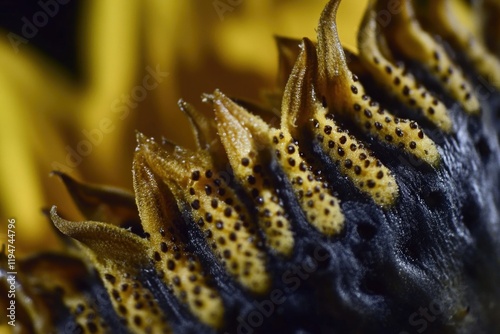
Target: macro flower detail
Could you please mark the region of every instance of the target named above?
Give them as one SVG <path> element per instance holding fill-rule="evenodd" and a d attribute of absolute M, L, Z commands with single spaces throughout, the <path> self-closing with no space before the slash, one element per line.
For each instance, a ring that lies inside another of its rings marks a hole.
<path fill-rule="evenodd" d="M 165 138 L 149 138 L 147 133 L 136 132 L 137 143 L 132 162 L 133 192 L 78 181 L 62 171 L 53 171 L 64 183 L 85 220 L 68 221 L 55 205 L 47 214 L 66 246 L 65 252 L 40 254 L 21 260 L 16 284 L 19 288 L 17 333 L 448 333 L 490 333 L 500 331 L 500 233 L 500 109 L 498 43 L 489 36 L 497 33 L 491 20 L 485 20 L 486 45 L 453 16 L 449 1 L 400 1 L 400 7 L 383 25 L 377 16 L 393 3 L 387 0 L 371 0 L 359 29 L 357 50 L 341 45 L 336 22 L 340 0 L 329 0 L 321 14 L 317 30 L 317 40 L 276 37 L 280 58 L 279 91 L 268 94 L 268 106 L 230 97 L 218 89 L 202 96 L 206 109 L 196 108 L 181 99 L 178 105 L 190 121 L 195 140 L 194 149 L 182 147 Z M 480 4 L 498 9 L 496 0 Z M 0 278 L 9 272 L 1 261 Z M 8 287 L 1 282 L 2 299 Z M 477 92 L 482 89 L 490 93 L 486 96 Z"/>

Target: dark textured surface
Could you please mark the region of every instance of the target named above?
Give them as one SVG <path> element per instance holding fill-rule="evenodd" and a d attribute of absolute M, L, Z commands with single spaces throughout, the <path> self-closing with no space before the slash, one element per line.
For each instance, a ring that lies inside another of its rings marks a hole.
<path fill-rule="evenodd" d="M 270 294 L 257 300 L 247 295 L 224 272 L 195 228 L 190 231 L 193 247 L 201 253 L 207 270 L 212 274 L 227 306 L 225 331 L 229 333 L 281 333 L 494 333 L 499 331 L 500 297 L 500 223 L 497 209 L 500 205 L 499 182 L 500 151 L 497 132 L 500 95 L 492 92 L 483 102 L 482 117 L 468 117 L 456 106 L 450 106 L 457 133 L 445 136 L 430 128 L 426 128 L 438 145 L 443 158 L 440 166 L 434 169 L 394 149 L 372 142 L 372 147 L 380 158 L 394 173 L 400 189 L 400 196 L 395 207 L 385 212 L 353 187 L 324 156 L 316 155 L 323 174 L 342 201 L 342 208 L 346 217 L 346 228 L 342 235 L 333 239 L 324 238 L 307 224 L 277 164 L 270 163 L 269 172 L 274 178 L 282 199 L 287 205 L 297 242 L 292 259 L 285 260 L 270 254 L 269 269 L 273 277 L 273 288 L 283 292 L 280 304 L 270 303 Z M 166 311 L 177 324 L 175 332 L 196 332 L 188 316 Z M 300 143 L 301 148 L 319 152 L 312 143 Z M 265 305 L 265 310 L 259 309 L 254 303 Z"/>
<path fill-rule="evenodd" d="M 500 94 L 476 81 L 476 91 L 487 92 L 482 99 L 483 112 L 480 117 L 469 117 L 452 101 L 448 100 L 456 132 L 447 136 L 428 125 L 423 128 L 435 141 L 442 156 L 441 165 L 435 169 L 395 149 L 365 137 L 382 162 L 393 171 L 400 189 L 400 195 L 395 206 L 388 210 L 383 210 L 355 188 L 311 140 L 303 140 L 298 144 L 303 152 L 311 152 L 317 168 L 339 198 L 346 220 L 344 232 L 335 238 L 325 238 L 308 224 L 283 173 L 271 158 L 267 170 L 279 192 L 295 231 L 296 243 L 292 257 L 287 260 L 268 252 L 268 269 L 273 279 L 272 288 L 267 295 L 259 297 L 251 296 L 231 278 L 215 258 L 186 208 L 182 212 L 187 227 L 185 238 L 189 247 L 199 255 L 206 270 L 223 298 L 226 310 L 223 333 L 495 333 L 500 331 L 500 230 L 498 211 L 500 204 L 500 150 L 498 137 L 499 129 Z M 153 293 L 167 316 L 175 333 L 210 333 L 211 329 L 200 324 L 172 295 L 153 271 L 146 269 L 140 279 Z M 116 316 L 111 308 L 101 306 L 103 316 L 109 320 Z M 115 332 L 121 332 L 120 326 L 113 326 Z M 383 99 L 391 103 L 390 98 L 378 95 Z M 94 293 L 101 289 L 97 283 Z"/>
<path fill-rule="evenodd" d="M 500 203 L 500 94 L 485 84 L 478 75 L 468 71 L 483 109 L 480 117 L 467 116 L 454 101 L 444 95 L 438 83 L 431 80 L 417 64 L 412 64 L 411 71 L 429 87 L 449 107 L 455 128 L 455 134 L 446 135 L 425 121 L 421 122 L 425 132 L 438 146 L 443 159 L 439 167 L 432 168 L 397 149 L 389 147 L 359 132 L 351 131 L 368 143 L 379 159 L 393 172 L 399 187 L 399 197 L 394 207 L 384 210 L 354 187 L 306 133 L 299 143 L 300 149 L 314 159 L 316 169 L 330 185 L 332 190 L 340 200 L 346 223 L 342 234 L 333 238 L 324 237 L 307 222 L 288 182 L 277 162 L 270 158 L 266 171 L 274 183 L 285 206 L 295 234 L 296 243 L 291 258 L 285 259 L 268 251 L 268 266 L 273 282 L 268 294 L 258 297 L 247 292 L 229 275 L 215 256 L 191 217 L 189 208 L 184 207 L 181 225 L 186 226 L 184 238 L 188 248 L 198 255 L 224 301 L 225 317 L 222 333 L 499 333 L 500 329 L 500 221 L 498 210 Z M 154 295 L 175 333 L 213 333 L 210 328 L 199 323 L 183 304 L 177 300 L 160 279 L 155 270 L 144 265 L 139 279 Z M 110 297 L 94 273 L 89 273 L 82 291 L 95 305 L 114 333 L 126 333 L 110 303 Z M 72 318 L 58 296 L 53 294 L 51 304 L 59 333 L 80 333 Z M 369 94 L 397 113 L 415 117 L 367 78 L 361 78 Z M 236 189 L 251 212 L 255 210 L 240 189 Z M 462 67 L 469 68 L 463 60 Z M 229 183 L 236 188 L 236 182 Z"/>

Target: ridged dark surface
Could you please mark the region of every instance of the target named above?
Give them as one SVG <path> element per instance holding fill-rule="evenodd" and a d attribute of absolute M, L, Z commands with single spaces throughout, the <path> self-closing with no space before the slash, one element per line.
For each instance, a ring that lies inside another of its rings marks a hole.
<path fill-rule="evenodd" d="M 255 303 L 269 306 L 270 294 L 258 300 L 248 295 L 224 272 L 195 228 L 189 232 L 192 245 L 203 258 L 206 268 L 214 277 L 228 309 L 223 332 L 238 333 L 252 330 L 256 333 L 419 333 L 494 333 L 500 330 L 500 287 L 500 222 L 497 209 L 500 205 L 499 182 L 500 155 L 497 116 L 500 109 L 500 94 L 492 93 L 483 103 L 482 117 L 467 117 L 456 107 L 451 107 L 457 134 L 434 136 L 443 158 L 439 168 L 433 169 L 396 150 L 372 143 L 381 161 L 392 169 L 401 190 L 396 206 L 385 212 L 352 186 L 324 156 L 315 155 L 324 174 L 341 200 L 346 222 L 345 233 L 331 240 L 323 237 L 306 223 L 285 178 L 275 163 L 270 163 L 269 171 L 280 190 L 281 199 L 287 203 L 297 242 L 292 259 L 286 260 L 270 255 L 269 269 L 273 278 L 273 288 L 283 292 L 284 303 L 274 305 L 269 318 Z M 176 324 L 174 332 L 198 332 L 202 329 L 190 323 L 193 319 L 170 311 L 166 310 Z M 154 284 L 155 279 L 145 278 L 145 283 Z M 160 301 L 165 294 L 157 292 L 156 296 Z M 305 148 L 312 144 L 300 143 Z"/>

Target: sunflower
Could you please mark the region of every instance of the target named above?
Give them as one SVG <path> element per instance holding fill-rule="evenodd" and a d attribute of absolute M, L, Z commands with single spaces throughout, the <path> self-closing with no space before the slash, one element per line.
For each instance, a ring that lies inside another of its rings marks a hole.
<path fill-rule="evenodd" d="M 39 2 L 40 10 L 22 18 L 21 35 L 7 31 L 2 53 L 11 65 L 5 68 L 3 91 L 7 130 L 2 132 L 5 155 L 13 158 L 3 165 L 5 211 L 10 218 L 0 274 L 7 280 L 0 290 L 12 327 L 19 332 L 256 333 L 389 332 L 489 332 L 498 330 L 498 261 L 500 250 L 498 223 L 500 160 L 498 130 L 500 72 L 494 17 L 500 6 L 493 0 L 479 3 L 378 0 L 363 4 L 346 2 L 338 13 L 340 0 L 327 3 L 316 28 L 317 42 L 293 37 L 314 36 L 313 24 L 307 28 L 311 12 L 316 17 L 324 3 L 216 1 L 202 5 L 129 2 L 118 7 L 112 2 L 89 2 L 81 6 L 84 70 L 77 81 L 29 47 L 30 40 L 63 11 L 68 1 Z M 279 58 L 278 83 L 273 82 L 271 59 Z M 71 199 L 62 197 L 54 183 L 67 189 Z M 21 200 L 15 198 L 21 182 L 26 182 Z M 45 207 L 45 224 L 35 209 Z M 267 51 L 277 42 L 278 55 Z M 186 136 L 186 128 L 192 128 L 194 136 Z M 54 179 L 40 177 L 50 171 Z M 298 15 L 305 24 L 296 25 Z"/>
<path fill-rule="evenodd" d="M 7 219 L 14 216 L 20 222 L 18 237 L 19 255 L 42 249 L 59 248 L 50 224 L 40 210 L 56 203 L 70 218 L 83 219 L 60 182 L 47 176 L 54 170 L 64 171 L 76 178 L 132 189 L 130 168 L 122 168 L 130 165 L 135 144 L 134 130 L 138 129 L 150 135 L 167 136 L 179 144 L 190 147 L 194 145 L 193 136 L 186 135 L 190 124 L 176 105 L 181 96 L 201 108 L 200 95 L 218 87 L 233 95 L 259 101 L 265 88 L 270 91 L 275 88 L 277 54 L 273 35 L 299 37 L 313 34 L 318 14 L 324 1 L 299 2 L 261 1 L 222 6 L 215 1 L 202 3 L 187 1 L 181 4 L 152 1 L 143 4 L 133 0 L 124 4 L 112 1 L 58 2 L 47 1 L 46 5 L 28 5 L 20 12 L 6 6 L 5 23 L 12 29 L 2 32 L 1 55 L 4 66 L 2 78 L 4 107 L 0 115 L 3 126 L 1 143 L 2 161 L 0 170 L 2 226 L 1 234 L 5 236 Z M 122 97 L 140 92 L 136 88 L 149 73 L 147 68 L 167 74 L 157 88 L 147 92 L 143 101 L 130 102 L 130 107 Z M 351 45 L 355 45 L 355 29 L 360 19 L 362 6 L 345 3 L 342 35 Z M 56 38 L 61 38 L 75 50 L 63 51 Z M 65 37 L 59 35 L 63 28 L 74 33 Z M 49 18 L 46 23 L 38 21 L 41 14 Z M 300 25 L 294 24 L 297 17 L 302 21 Z M 36 35 L 29 28 L 37 29 Z M 104 123 L 106 132 L 100 128 Z"/>

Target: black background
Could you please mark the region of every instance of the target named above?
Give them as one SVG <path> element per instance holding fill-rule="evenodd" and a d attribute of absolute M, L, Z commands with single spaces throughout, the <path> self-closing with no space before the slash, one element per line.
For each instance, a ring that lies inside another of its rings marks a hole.
<path fill-rule="evenodd" d="M 29 47 L 33 47 L 39 50 L 49 58 L 63 66 L 75 77 L 80 77 L 80 74 L 77 63 L 77 29 L 79 18 L 79 12 L 82 2 L 78 0 L 71 0 L 66 4 L 62 5 L 55 0 L 40 0 L 44 3 L 55 2 L 59 5 L 59 10 L 54 17 L 49 17 L 48 23 L 39 29 L 38 33 L 33 38 L 29 38 L 29 44 L 19 44 L 20 51 Z M 24 24 L 21 18 L 25 17 L 31 22 L 33 22 L 33 15 L 39 11 L 43 10 L 38 1 L 34 0 L 0 0 L 0 26 L 4 31 L 0 32 L 7 35 L 3 37 L 8 40 L 7 36 L 10 31 L 22 37 L 22 29 Z"/>

